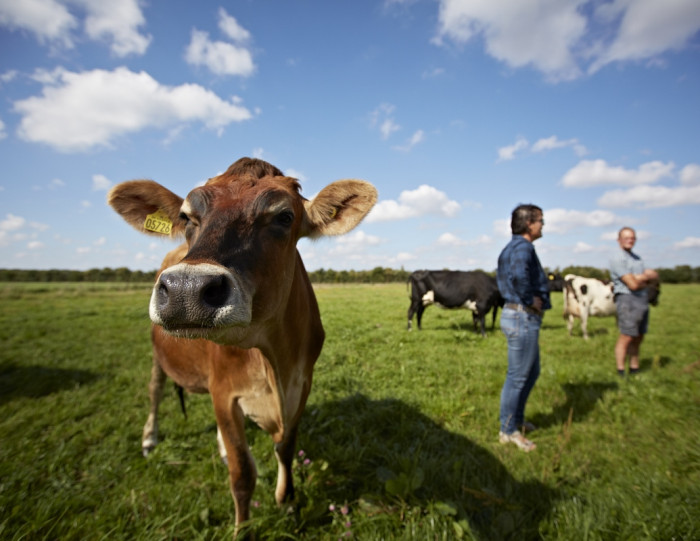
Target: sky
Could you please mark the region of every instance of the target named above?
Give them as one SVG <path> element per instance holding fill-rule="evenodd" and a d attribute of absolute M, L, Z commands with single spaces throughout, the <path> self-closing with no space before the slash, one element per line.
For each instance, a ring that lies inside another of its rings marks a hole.
<path fill-rule="evenodd" d="M 520 203 L 534 203 L 544 210 L 543 236 L 535 245 L 542 264 L 551 269 L 579 265 L 607 268 L 622 225 L 637 229 L 637 251 L 649 267 L 700 266 L 700 2 L 696 0 L 287 0 L 166 0 L 0 0 L 0 268 L 85 270 L 104 267 L 154 270 L 176 241 L 143 236 L 126 224 L 106 203 L 107 190 L 122 181 L 143 178 L 155 180 L 182 196 L 245 155 L 264 159 L 300 181 L 307 199 L 338 178 L 360 178 L 375 184 L 380 195 L 376 207 L 356 229 L 343 236 L 298 242 L 307 269 L 495 269 L 498 255 L 510 238 L 510 213 Z"/>

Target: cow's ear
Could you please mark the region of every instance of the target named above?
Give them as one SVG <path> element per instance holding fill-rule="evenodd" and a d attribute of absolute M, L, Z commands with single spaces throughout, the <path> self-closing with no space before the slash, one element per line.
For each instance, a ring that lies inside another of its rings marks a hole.
<path fill-rule="evenodd" d="M 315 238 L 328 235 L 339 235 L 349 232 L 361 222 L 377 201 L 377 191 L 373 185 L 361 180 L 340 180 L 326 186 L 312 201 L 305 201 L 307 222 L 303 234 Z"/>
<path fill-rule="evenodd" d="M 146 180 L 136 180 L 121 183 L 112 188 L 108 194 L 107 199 L 110 206 L 128 223 L 141 232 L 148 234 L 174 237 L 184 234 L 184 222 L 179 216 L 183 199 L 154 181 Z"/>

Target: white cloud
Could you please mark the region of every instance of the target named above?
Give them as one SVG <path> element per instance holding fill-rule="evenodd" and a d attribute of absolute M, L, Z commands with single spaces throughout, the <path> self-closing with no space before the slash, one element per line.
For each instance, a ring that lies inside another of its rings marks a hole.
<path fill-rule="evenodd" d="M 29 225 L 34 229 L 42 232 L 47 230 L 51 227 L 47 224 L 45 224 L 38 222 L 30 222 Z"/>
<path fill-rule="evenodd" d="M 423 142 L 425 138 L 425 134 L 424 134 L 423 130 L 417 130 L 407 142 L 404 146 L 395 146 L 394 149 L 399 151 L 408 152 L 415 146 Z"/>
<path fill-rule="evenodd" d="M 656 0 L 613 0 L 612 2 L 598 4 L 595 14 L 600 22 L 615 24 L 619 20 L 616 36 L 590 68 L 592 73 L 611 62 L 649 59 L 667 51 L 682 49 L 700 29 L 700 11 L 697 0 L 675 0 L 671 2 L 660 2 Z"/>
<path fill-rule="evenodd" d="M 94 240 L 93 245 L 97 246 L 101 246 L 106 244 L 106 237 L 99 237 L 95 242 Z"/>
<path fill-rule="evenodd" d="M 76 18 L 70 13 L 66 7 L 56 0 L 26 0 L 22 1 L 2 0 L 0 4 L 0 24 L 13 29 L 26 30 L 34 34 L 41 43 L 48 42 L 57 43 L 67 48 L 72 47 L 71 31 L 78 26 Z"/>
<path fill-rule="evenodd" d="M 363 231 L 356 231 L 352 233 L 335 239 L 336 246 L 329 251 L 329 254 L 334 255 L 345 255 L 358 253 L 364 251 L 365 247 L 377 245 L 382 242 L 380 238 L 376 236 L 367 234 Z"/>
<path fill-rule="evenodd" d="M 92 176 L 92 187 L 93 191 L 106 191 L 111 187 L 112 183 L 108 178 L 103 175 L 98 174 Z"/>
<path fill-rule="evenodd" d="M 237 43 L 243 43 L 247 42 L 251 39 L 251 35 L 249 31 L 242 27 L 234 17 L 228 14 L 224 8 L 219 8 L 219 27 L 224 34 Z"/>
<path fill-rule="evenodd" d="M 189 63 L 196 66 L 206 66 L 209 70 L 218 75 L 232 75 L 244 77 L 250 77 L 255 71 L 255 66 L 250 50 L 244 46 L 250 41 L 251 35 L 249 31 L 242 27 L 234 17 L 228 14 L 224 8 L 219 8 L 219 29 L 236 44 L 220 41 L 211 41 L 207 32 L 193 29 L 191 39 L 185 53 L 185 60 Z"/>
<path fill-rule="evenodd" d="M 585 146 L 579 143 L 577 139 L 560 140 L 557 136 L 550 136 L 552 137 L 540 139 L 533 144 L 531 148 L 532 152 L 541 152 L 561 148 L 572 147 L 578 156 L 582 156 L 586 154 L 587 150 Z"/>
<path fill-rule="evenodd" d="M 224 101 L 210 91 L 198 85 L 186 84 L 175 87 L 161 85 L 146 72 L 135 73 L 122 66 L 112 71 L 98 70 L 75 73 L 60 68 L 52 73 L 38 71 L 37 76 L 45 85 L 40 95 L 14 102 L 14 111 L 23 115 L 17 132 L 21 138 L 30 142 L 45 143 L 63 152 L 78 152 L 101 146 L 110 146 L 117 137 L 153 127 L 166 129 L 173 126 L 200 120 L 209 129 L 221 130 L 230 123 L 251 119 L 251 113 L 235 101 Z"/>
<path fill-rule="evenodd" d="M 8 83 L 14 80 L 17 76 L 19 72 L 16 70 L 8 70 L 0 75 L 0 82 L 4 83 Z"/>
<path fill-rule="evenodd" d="M 615 190 L 604 193 L 598 200 L 599 205 L 605 207 L 630 207 L 653 208 L 700 204 L 700 184 L 692 186 L 669 187 L 663 186 L 636 186 L 627 190 Z"/>
<path fill-rule="evenodd" d="M 498 149 L 499 161 L 506 161 L 514 159 L 516 153 L 523 150 L 527 148 L 529 144 L 527 140 L 522 137 L 518 137 L 515 143 L 511 145 L 504 147 Z"/>
<path fill-rule="evenodd" d="M 675 243 L 674 246 L 675 249 L 698 248 L 700 248 L 700 237 L 692 237 L 688 236 L 683 240 Z"/>
<path fill-rule="evenodd" d="M 477 36 L 482 37 L 488 54 L 514 68 L 532 66 L 554 80 L 573 79 L 581 74 L 572 52 L 586 32 L 586 19 L 578 10 L 583 1 L 562 2 L 558 0 L 531 0 L 527 2 L 512 2 L 508 0 L 441 0 L 439 10 L 439 27 L 434 42 L 441 45 L 446 38 L 458 44 L 464 44 Z"/>
<path fill-rule="evenodd" d="M 381 103 L 375 110 L 370 113 L 370 126 L 373 128 L 377 127 L 381 135 L 384 140 L 388 139 L 393 133 L 401 129 L 401 127 L 395 121 L 393 117 L 395 106 L 388 103 Z"/>
<path fill-rule="evenodd" d="M 367 223 L 399 220 L 434 214 L 446 217 L 453 217 L 460 209 L 460 205 L 455 201 L 450 200 L 445 193 L 431 186 L 422 185 L 415 190 L 401 192 L 398 201 L 390 200 L 379 201 L 366 218 Z"/>
<path fill-rule="evenodd" d="M 27 244 L 27 248 L 31 250 L 36 250 L 44 247 L 43 243 L 39 241 L 32 241 Z"/>
<path fill-rule="evenodd" d="M 578 241 L 574 247 L 573 252 L 576 253 L 585 253 L 593 251 L 593 246 L 581 241 Z"/>
<path fill-rule="evenodd" d="M 653 183 L 667 177 L 672 177 L 675 166 L 673 162 L 665 163 L 658 161 L 649 162 L 641 165 L 637 170 L 624 168 L 620 166 L 611 166 L 604 160 L 583 160 L 566 173 L 562 179 L 562 185 L 569 187 L 587 187 L 603 185 L 611 185 L 634 186 Z"/>
<path fill-rule="evenodd" d="M 0 140 L 4 139 L 7 137 L 7 133 L 5 129 L 5 125 L 1 118 L 0 120 Z"/>
<path fill-rule="evenodd" d="M 185 59 L 188 63 L 197 66 L 206 66 L 209 70 L 218 75 L 233 75 L 245 77 L 251 76 L 255 70 L 251 52 L 245 48 L 230 43 L 219 41 L 211 41 L 207 32 L 194 29 L 192 33 L 191 40 L 186 50 Z"/>
<path fill-rule="evenodd" d="M 566 140 L 561 140 L 555 135 L 545 138 L 541 138 L 531 145 L 526 138 L 519 136 L 514 144 L 507 146 L 498 149 L 499 161 L 506 161 L 513 160 L 518 153 L 529 149 L 531 153 L 538 153 L 557 149 L 571 147 L 578 156 L 583 156 L 588 152 L 585 146 L 581 144 L 578 140 L 574 138 Z"/>
<path fill-rule="evenodd" d="M 437 245 L 442 246 L 447 246 L 456 247 L 465 246 L 467 243 L 452 233 L 446 232 L 441 235 L 437 240 Z"/>
<path fill-rule="evenodd" d="M 95 41 L 106 40 L 111 42 L 111 52 L 118 57 L 123 57 L 133 54 L 143 55 L 151 42 L 151 36 L 143 36 L 138 29 L 146 22 L 137 0 L 121 0 L 117 2 L 98 0 L 82 0 L 78 2 L 88 11 L 85 21 L 85 30 L 87 35 Z"/>
<path fill-rule="evenodd" d="M 22 217 L 11 214 L 7 214 L 5 219 L 0 222 L 0 231 L 4 231 L 6 232 L 11 231 L 15 231 L 22 228 L 25 224 L 26 220 Z"/>
<path fill-rule="evenodd" d="M 692 186 L 700 184 L 700 165 L 696 164 L 689 164 L 682 169 L 679 176 L 680 180 L 682 184 Z"/>
<path fill-rule="evenodd" d="M 121 0 L 117 2 L 107 2 L 100 0 L 73 0 L 69 1 L 43 0 L 0 0 L 0 24 L 13 29 L 25 30 L 34 34 L 40 43 L 48 43 L 70 49 L 74 46 L 75 38 L 74 34 L 80 26 L 79 18 L 70 12 L 68 8 L 77 8 L 85 12 L 84 29 L 87 38 L 98 41 L 108 41 L 113 54 L 121 58 L 130 54 L 144 54 L 152 38 L 142 35 L 138 29 L 146 23 L 137 0 Z"/>
<path fill-rule="evenodd" d="M 687 46 L 700 27 L 700 11 L 695 0 L 675 0 L 671 2 L 660 2 L 656 0 L 616 0 L 592 3 L 593 10 L 587 9 L 592 4 L 586 0 L 532 0 L 517 2 L 506 0 L 439 0 L 438 28 L 432 42 L 438 45 L 446 45 L 449 41 L 460 46 L 479 38 L 483 41 L 486 53 L 513 68 L 531 67 L 543 73 L 552 82 L 576 79 L 586 71 L 592 73 L 611 62 L 651 60 L 668 51 L 679 50 Z"/>
<path fill-rule="evenodd" d="M 389 118 L 384 120 L 381 125 L 379 129 L 383 139 L 385 140 L 389 138 L 391 134 L 399 130 L 400 130 L 400 126 L 395 123 L 394 120 Z"/>
<path fill-rule="evenodd" d="M 590 212 L 586 212 L 575 210 L 570 210 L 559 208 L 553 209 L 545 209 L 543 213 L 545 220 L 544 234 L 553 233 L 560 234 L 564 234 L 572 230 L 587 227 L 608 227 L 612 225 L 618 224 L 622 225 L 623 219 L 609 211 L 603 210 L 595 210 Z"/>

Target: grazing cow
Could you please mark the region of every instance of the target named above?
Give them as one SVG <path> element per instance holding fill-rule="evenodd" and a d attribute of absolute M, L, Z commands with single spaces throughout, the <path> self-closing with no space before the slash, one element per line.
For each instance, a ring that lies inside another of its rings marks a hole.
<path fill-rule="evenodd" d="M 166 375 L 190 392 L 211 393 L 218 430 L 219 449 L 228 465 L 230 486 L 235 505 L 236 527 L 249 518 L 250 503 L 256 481 L 256 467 L 245 440 L 244 416 L 248 416 L 272 436 L 279 467 L 275 497 L 278 504 L 293 498 L 292 463 L 298 426 L 311 387 L 313 367 L 325 339 L 317 302 L 296 245 L 299 238 L 343 234 L 354 228 L 376 203 L 377 192 L 371 184 L 358 180 L 341 180 L 326 186 L 311 202 L 301 196 L 299 183 L 265 161 L 241 158 L 224 173 L 208 180 L 206 184 L 191 191 L 185 200 L 153 181 L 143 180 L 120 183 L 109 192 L 108 202 L 127 222 L 141 232 L 185 237 L 185 243 L 165 256 L 150 298 L 149 314 L 152 321 L 153 365 L 150 386 L 151 408 L 141 441 L 145 455 L 157 444 L 157 411 Z"/>
<path fill-rule="evenodd" d="M 439 271 L 419 270 L 412 273 L 409 277 L 411 289 L 411 302 L 408 312 L 408 322 L 407 329 L 411 330 L 412 317 L 416 314 L 417 324 L 419 331 L 421 327 L 422 317 L 425 308 L 431 304 L 436 304 L 445 308 L 465 308 L 472 311 L 475 331 L 479 320 L 481 333 L 485 338 L 485 315 L 493 308 L 492 329 L 495 323 L 498 308 L 502 306 L 504 302 L 498 289 L 495 278 L 482 271 Z"/>

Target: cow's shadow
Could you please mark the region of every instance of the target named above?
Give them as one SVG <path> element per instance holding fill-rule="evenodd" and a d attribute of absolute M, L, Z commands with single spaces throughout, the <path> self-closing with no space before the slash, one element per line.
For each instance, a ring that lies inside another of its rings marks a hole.
<path fill-rule="evenodd" d="M 618 389 L 618 384 L 614 382 L 588 382 L 586 383 L 566 383 L 561 386 L 566 395 L 566 402 L 554 406 L 551 413 L 545 414 L 535 414 L 528 419 L 535 425 L 541 428 L 552 426 L 560 426 L 568 421 L 570 415 L 573 422 L 583 421 L 593 410 L 607 392 Z"/>
<path fill-rule="evenodd" d="M 538 524 L 549 513 L 556 496 L 554 491 L 537 481 L 520 481 L 514 478 L 499 460 L 488 450 L 465 437 L 450 432 L 412 406 L 395 399 L 373 400 L 362 395 L 354 395 L 344 399 L 307 408 L 301 428 L 299 444 L 309 458 L 322 457 L 327 461 L 332 481 L 323 490 L 330 501 L 343 502 L 374 501 L 378 509 L 390 511 L 401 505 L 417 506 L 423 509 L 444 504 L 455 512 L 453 519 L 467 521 L 472 532 L 480 539 L 525 539 L 538 538 Z"/>
<path fill-rule="evenodd" d="M 37 398 L 49 395 L 59 391 L 73 389 L 78 386 L 92 382 L 100 376 L 89 371 L 77 369 L 70 369 L 40 366 L 35 365 L 29 366 L 19 366 L 10 364 L 0 367 L 0 406 L 18 398 Z"/>

